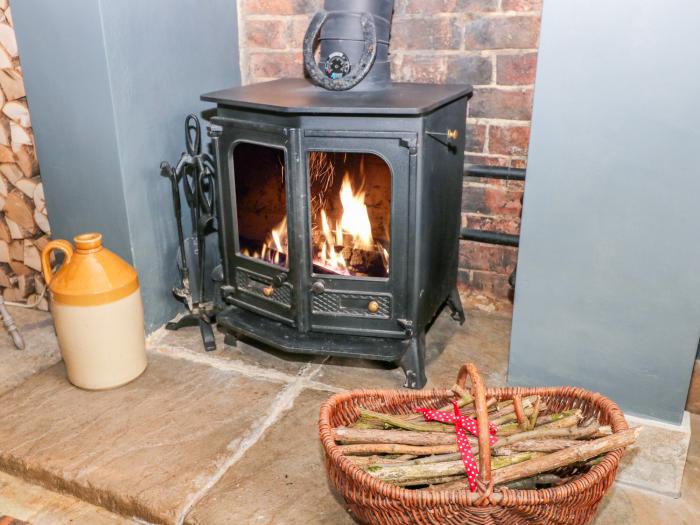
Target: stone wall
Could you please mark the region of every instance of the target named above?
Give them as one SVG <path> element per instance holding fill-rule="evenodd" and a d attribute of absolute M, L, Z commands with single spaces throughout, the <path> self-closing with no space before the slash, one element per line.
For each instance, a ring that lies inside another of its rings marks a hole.
<path fill-rule="evenodd" d="M 40 252 L 49 240 L 50 231 L 39 168 L 35 154 L 33 136 L 14 31 L 11 10 L 7 0 L 0 0 L 0 252 L 0 291 L 6 301 L 34 301 L 37 293 L 43 291 L 44 284 L 40 272 Z M 45 310 L 48 304 L 43 300 L 39 306 Z"/>
<path fill-rule="evenodd" d="M 466 162 L 526 168 L 534 78 L 536 63 L 542 0 L 396 0 L 391 46 L 393 78 L 402 81 L 452 83 L 471 83 L 476 88 L 467 119 L 471 134 L 467 145 Z M 301 43 L 311 15 L 322 6 L 322 0 L 238 0 L 241 43 L 241 65 L 244 84 L 282 77 L 300 77 L 303 73 L 301 62 Z M 470 178 L 464 182 L 463 226 L 513 233 L 519 233 L 522 183 Z M 489 304 L 496 298 L 498 306 L 507 308 L 511 291 L 507 279 L 515 264 L 517 249 L 469 242 L 462 242 L 460 265 L 460 282 L 464 291 Z"/>

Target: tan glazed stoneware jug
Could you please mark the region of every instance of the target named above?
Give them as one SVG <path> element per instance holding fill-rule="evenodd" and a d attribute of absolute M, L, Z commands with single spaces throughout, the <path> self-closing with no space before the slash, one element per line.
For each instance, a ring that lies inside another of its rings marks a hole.
<path fill-rule="evenodd" d="M 51 297 L 51 308 L 59 344 L 66 368 L 69 381 L 77 387 L 92 390 L 108 389 L 126 384 L 140 375 L 147 367 L 142 303 L 137 273 L 133 267 L 116 255 L 102 246 L 102 235 L 98 233 L 86 233 L 74 237 L 75 250 L 67 240 L 55 240 L 48 243 L 42 252 L 42 269 Z M 55 249 L 64 253 L 64 261 L 59 270 L 53 274 L 49 257 Z"/>

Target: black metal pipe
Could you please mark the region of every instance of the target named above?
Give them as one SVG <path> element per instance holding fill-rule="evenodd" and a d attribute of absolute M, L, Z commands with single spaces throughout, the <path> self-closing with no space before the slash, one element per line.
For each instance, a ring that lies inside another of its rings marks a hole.
<path fill-rule="evenodd" d="M 518 247 L 519 245 L 519 236 L 515 235 L 489 231 L 462 228 L 461 233 L 461 239 L 464 240 L 507 246 Z"/>
<path fill-rule="evenodd" d="M 494 179 L 509 180 L 524 181 L 526 176 L 526 170 L 521 168 L 512 168 L 496 166 L 482 165 L 465 165 L 464 176 L 488 178 Z"/>

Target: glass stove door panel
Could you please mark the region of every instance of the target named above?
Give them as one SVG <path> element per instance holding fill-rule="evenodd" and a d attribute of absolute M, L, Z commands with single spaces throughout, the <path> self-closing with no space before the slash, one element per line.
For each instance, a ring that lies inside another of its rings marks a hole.
<path fill-rule="evenodd" d="M 373 153 L 312 151 L 307 154 L 307 161 L 311 203 L 311 235 L 313 274 L 327 276 L 388 278 L 390 270 L 391 206 L 391 171 L 385 160 Z"/>
<path fill-rule="evenodd" d="M 238 244 L 238 255 L 249 257 L 284 268 L 288 267 L 286 187 L 285 153 L 283 149 L 247 142 L 239 142 L 233 148 L 233 160 L 236 200 Z"/>
<path fill-rule="evenodd" d="M 295 324 L 294 289 L 288 278 L 291 268 L 296 263 L 287 257 L 289 250 L 287 242 L 289 180 L 288 140 L 282 129 L 266 132 L 237 125 L 230 134 L 224 134 L 228 150 L 227 169 L 229 173 L 230 187 L 228 191 L 232 205 L 227 219 L 232 226 L 224 231 L 232 242 L 227 243 L 233 248 L 229 254 L 230 280 L 235 289 L 232 303 L 289 324 Z"/>
<path fill-rule="evenodd" d="M 404 332 L 397 320 L 406 317 L 405 286 L 409 252 L 408 237 L 408 199 L 411 170 L 415 168 L 415 158 L 405 145 L 404 136 L 388 137 L 386 133 L 363 133 L 361 137 L 351 131 L 347 137 L 323 137 L 323 132 L 310 132 L 304 138 L 304 156 L 309 194 L 309 247 L 312 261 L 308 280 L 310 287 L 311 329 L 344 333 L 372 333 L 376 335 L 398 336 Z"/>

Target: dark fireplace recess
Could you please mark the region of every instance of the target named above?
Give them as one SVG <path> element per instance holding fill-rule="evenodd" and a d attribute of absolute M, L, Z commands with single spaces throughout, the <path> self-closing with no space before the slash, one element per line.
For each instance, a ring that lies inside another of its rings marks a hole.
<path fill-rule="evenodd" d="M 420 388 L 425 384 L 424 357 L 425 331 L 445 303 L 457 321 L 465 321 L 456 286 L 460 224 L 466 106 L 472 90 L 470 86 L 388 83 L 366 89 L 344 85 L 337 90 L 317 86 L 304 79 L 284 79 L 206 94 L 201 99 L 218 104 L 212 133 L 218 169 L 218 196 L 219 236 L 224 274 L 222 294 L 227 307 L 216 317 L 220 329 L 228 333 L 231 342 L 239 335 L 288 352 L 371 359 L 398 363 L 405 370 L 407 387 Z"/>

